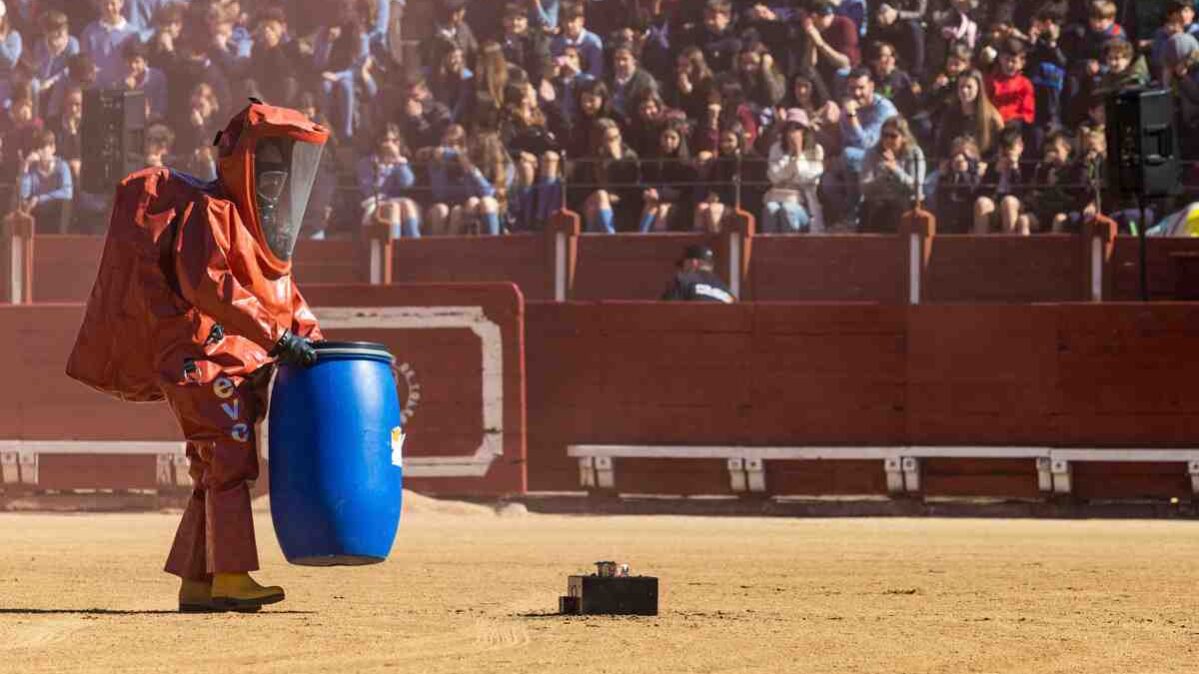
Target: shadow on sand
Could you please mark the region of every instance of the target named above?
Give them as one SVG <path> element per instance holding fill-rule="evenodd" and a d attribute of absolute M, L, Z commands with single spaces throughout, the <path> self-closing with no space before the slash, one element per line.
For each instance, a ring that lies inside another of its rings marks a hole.
<path fill-rule="evenodd" d="M 215 613 L 184 614 L 173 610 L 130 610 L 95 608 L 83 609 L 57 609 L 19 608 L 0 608 L 0 616 L 7 615 L 27 615 L 31 616 L 44 615 L 78 615 L 111 616 L 160 615 L 215 615 Z M 282 610 L 263 610 L 251 614 L 259 616 L 277 615 L 315 614 L 316 611 Z M 239 613 L 230 611 L 229 613 Z"/>

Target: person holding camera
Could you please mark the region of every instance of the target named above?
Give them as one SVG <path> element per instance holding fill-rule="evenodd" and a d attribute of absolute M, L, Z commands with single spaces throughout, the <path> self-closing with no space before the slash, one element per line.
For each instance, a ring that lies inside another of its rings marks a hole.
<path fill-rule="evenodd" d="M 862 192 L 864 197 L 861 231 L 875 233 L 897 233 L 902 215 L 911 208 L 919 186 L 925 181 L 925 159 L 922 151 L 912 134 L 906 120 L 899 115 L 888 119 L 881 128 L 879 143 L 866 155 L 861 181 Z"/>
<path fill-rule="evenodd" d="M 1023 166 L 1021 161 L 1025 147 L 1021 129 L 1009 126 L 1000 135 L 995 163 L 985 173 L 980 185 L 975 206 L 974 234 L 988 234 L 997 228 L 1002 233 L 1029 235 L 1033 221 L 1030 205 L 1027 198 L 1032 192 L 1032 172 Z"/>
<path fill-rule="evenodd" d="M 1027 71 L 1034 88 L 1036 135 L 1043 136 L 1045 130 L 1060 127 L 1062 119 L 1062 98 L 1067 78 L 1069 63 L 1060 43 L 1064 15 L 1051 6 L 1045 6 L 1035 14 L 1028 34 L 1033 43 Z"/>
<path fill-rule="evenodd" d="M 20 180 L 21 210 L 32 214 L 38 225 L 38 232 L 62 233 L 65 229 L 66 219 L 69 215 L 69 206 L 74 195 L 72 174 L 68 163 L 56 155 L 56 140 L 53 132 L 44 129 L 35 135 L 35 149 L 26 156 L 23 163 Z"/>
<path fill-rule="evenodd" d="M 409 146 L 419 150 L 436 146 L 441 140 L 451 123 L 451 114 L 448 107 L 434 99 L 425 79 L 418 75 L 408 84 L 399 113 L 399 119 L 402 135 Z"/>
<path fill-rule="evenodd" d="M 586 232 L 615 233 L 618 229 L 626 229 L 629 223 L 637 219 L 642 211 L 642 177 L 639 156 L 624 141 L 620 126 L 610 118 L 600 118 L 593 127 L 591 152 L 580 160 L 577 166 L 577 177 L 584 190 L 590 192 L 582 205 Z"/>
<path fill-rule="evenodd" d="M 779 140 L 770 148 L 766 173 L 771 183 L 771 188 L 765 195 L 761 223 L 762 231 L 766 233 L 822 233 L 824 229 L 822 210 L 817 191 L 824 168 L 824 149 L 812 139 L 812 127 L 807 114 L 798 108 L 787 112 Z"/>
<path fill-rule="evenodd" d="M 979 146 L 971 135 L 963 135 L 953 140 L 945 158 L 938 167 L 936 187 L 934 194 L 938 233 L 953 234 L 965 234 L 970 232 L 973 224 L 973 210 L 982 175 L 988 166 L 981 160 Z"/>
<path fill-rule="evenodd" d="M 397 124 L 387 124 L 379 135 L 374 153 L 359 160 L 355 170 L 363 212 L 362 225 L 368 225 L 374 222 L 390 222 L 392 238 L 420 238 L 419 207 L 408 194 L 415 181 L 413 172 L 403 152 L 403 144 L 400 130 Z"/>
<path fill-rule="evenodd" d="M 433 205 L 429 208 L 427 216 L 430 234 L 452 235 L 465 233 L 470 220 L 479 219 L 490 234 L 500 234 L 499 209 L 496 187 L 473 162 L 467 149 L 465 129 L 455 124 L 447 128 L 441 146 L 419 150 L 416 158 L 428 163 Z"/>

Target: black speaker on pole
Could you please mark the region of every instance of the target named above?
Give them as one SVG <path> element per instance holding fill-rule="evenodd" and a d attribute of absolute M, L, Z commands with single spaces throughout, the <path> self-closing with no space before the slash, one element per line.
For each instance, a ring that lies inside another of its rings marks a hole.
<path fill-rule="evenodd" d="M 1106 102 L 1106 116 L 1108 171 L 1108 187 L 1116 194 L 1141 198 L 1167 197 L 1179 190 L 1180 176 L 1174 125 L 1174 101 L 1170 90 L 1135 88 L 1114 93 Z"/>
<path fill-rule="evenodd" d="M 82 165 L 81 170 L 81 185 L 84 192 L 109 193 L 117 183 L 129 174 L 143 168 L 145 164 L 144 135 L 146 124 L 145 97 L 143 91 L 94 89 L 84 92 L 81 138 Z"/>

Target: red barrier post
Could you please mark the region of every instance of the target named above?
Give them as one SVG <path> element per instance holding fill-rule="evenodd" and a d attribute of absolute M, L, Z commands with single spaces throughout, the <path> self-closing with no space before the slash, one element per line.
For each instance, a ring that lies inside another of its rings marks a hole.
<path fill-rule="evenodd" d="M 909 286 L 908 296 L 909 304 L 916 305 L 921 303 L 924 295 L 924 281 L 931 257 L 933 240 L 936 234 L 936 217 L 919 205 L 902 216 L 899 231 L 908 242 L 908 257 L 906 266 L 908 270 Z"/>
<path fill-rule="evenodd" d="M 379 205 L 374 214 L 374 221 L 364 228 L 369 247 L 369 284 L 374 285 L 390 285 L 393 280 L 393 252 L 395 232 L 392 223 L 400 222 L 399 203 L 389 201 Z"/>
<path fill-rule="evenodd" d="M 1100 302 L 1111 294 L 1112 276 L 1110 261 L 1111 261 L 1118 227 L 1116 222 L 1107 216 L 1100 215 L 1082 227 L 1081 231 L 1085 260 L 1083 267 L 1086 271 L 1084 296 L 1095 302 Z"/>
<path fill-rule="evenodd" d="M 3 275 L 2 283 L 7 284 L 7 291 L 0 299 L 16 304 L 32 303 L 32 292 L 33 260 L 35 221 L 30 214 L 15 210 L 0 220 L 0 271 Z"/>
<path fill-rule="evenodd" d="M 552 213 L 547 222 L 544 230 L 549 251 L 548 259 L 551 260 L 550 277 L 554 300 L 560 302 L 565 301 L 573 295 L 578 253 L 578 242 L 581 229 L 581 220 L 580 215 L 570 210 L 562 209 Z"/>
<path fill-rule="evenodd" d="M 755 217 L 745 210 L 738 208 L 729 213 L 723 220 L 721 249 L 727 262 L 726 278 L 733 295 L 739 299 L 752 299 L 743 296 L 748 284 L 743 282 L 749 278 L 751 260 L 752 242 L 756 229 Z"/>

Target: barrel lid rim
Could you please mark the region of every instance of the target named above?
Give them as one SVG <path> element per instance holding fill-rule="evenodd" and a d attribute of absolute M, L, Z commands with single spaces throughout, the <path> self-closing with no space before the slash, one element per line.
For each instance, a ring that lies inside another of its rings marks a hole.
<path fill-rule="evenodd" d="M 345 349 L 366 350 L 375 350 L 390 354 L 385 344 L 365 341 L 317 341 L 312 343 L 313 348 L 319 352 L 323 350 Z"/>

